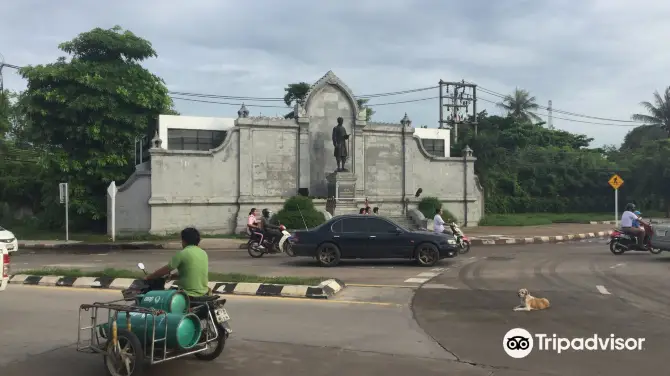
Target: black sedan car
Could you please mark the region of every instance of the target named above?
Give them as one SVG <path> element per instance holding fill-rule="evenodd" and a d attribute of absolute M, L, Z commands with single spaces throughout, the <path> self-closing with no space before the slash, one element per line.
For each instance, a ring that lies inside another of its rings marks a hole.
<path fill-rule="evenodd" d="M 440 259 L 455 257 L 458 253 L 455 239 L 451 235 L 441 234 L 425 231 L 410 231 L 384 217 L 354 214 L 335 217 L 323 224 L 310 230 L 296 231 L 292 236 L 292 249 L 295 256 L 315 257 L 321 266 L 330 267 L 338 265 L 341 259 L 374 259 L 397 258 L 414 259 L 420 266 L 434 266 Z"/>

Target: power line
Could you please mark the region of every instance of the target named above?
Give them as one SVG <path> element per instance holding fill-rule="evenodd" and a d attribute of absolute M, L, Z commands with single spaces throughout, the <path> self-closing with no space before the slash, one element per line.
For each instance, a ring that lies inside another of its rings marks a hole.
<path fill-rule="evenodd" d="M 174 92 L 169 92 L 170 95 L 174 95 L 189 96 L 207 98 L 239 100 L 254 101 L 267 101 L 274 102 L 276 101 L 283 102 L 284 98 L 262 97 L 255 97 L 233 96 L 219 95 L 188 92 L 182 92 L 176 91 Z M 405 90 L 392 92 L 387 92 L 355 96 L 356 99 L 369 99 L 388 96 L 402 95 L 425 91 L 437 88 L 439 86 L 432 86 L 430 87 L 425 87 Z M 0 67 L 4 66 L 16 69 L 22 68 L 16 65 L 0 63 Z"/>
<path fill-rule="evenodd" d="M 573 122 L 589 124 L 605 126 L 610 126 L 637 127 L 641 125 L 640 123 L 632 124 L 603 123 L 586 121 L 559 117 L 552 115 L 552 119 L 558 119 Z M 497 104 L 499 102 L 492 101 L 481 97 L 477 99 L 479 99 L 493 104 Z M 534 114 L 538 116 L 543 116 L 547 117 L 549 114 L 540 114 L 530 111 L 526 112 Z M 538 109 L 544 110 L 545 109 L 538 105 Z M 551 110 L 556 111 L 555 108 Z"/>
<path fill-rule="evenodd" d="M 226 105 L 236 106 L 240 106 L 243 104 L 247 107 L 277 108 L 289 109 L 292 107 L 284 106 L 263 105 L 257 104 L 248 104 L 239 102 L 237 103 L 228 102 L 212 101 L 200 99 L 187 98 L 171 96 L 174 99 L 195 102 L 204 103 Z M 372 108 L 380 106 L 417 102 L 429 100 L 438 98 L 433 96 L 433 97 L 420 98 L 418 99 L 401 101 L 391 102 L 372 104 L 367 104 L 364 106 Z"/>
<path fill-rule="evenodd" d="M 193 102 L 204 103 L 224 105 L 228 105 L 241 107 L 243 104 L 247 107 L 252 107 L 273 108 L 277 108 L 288 109 L 291 107 L 285 106 L 261 105 L 253 104 L 239 103 L 235 103 L 215 101 L 203 100 L 200 99 L 186 98 L 171 96 L 173 100 L 174 99 Z"/>
<path fill-rule="evenodd" d="M 550 110 L 557 113 L 561 113 L 567 115 L 578 117 L 588 118 L 598 120 L 618 122 L 625 123 L 632 123 L 641 124 L 640 122 L 629 120 L 614 119 L 608 118 L 598 117 L 576 113 L 558 109 L 545 107 L 538 104 L 538 108 L 545 110 Z M 504 99 L 509 97 L 509 95 L 505 95 L 480 86 L 478 86 L 478 89 L 490 95 L 498 97 Z"/>
<path fill-rule="evenodd" d="M 237 106 L 241 106 L 243 103 L 235 103 L 214 101 L 210 101 L 202 99 L 184 98 L 185 97 L 217 99 L 259 102 L 284 102 L 283 98 L 231 96 L 185 92 L 169 92 L 173 99 L 195 102 L 216 104 Z M 590 122 L 564 118 L 553 116 L 553 118 L 569 121 L 597 125 L 630 126 L 635 126 L 644 124 L 638 121 L 604 118 L 581 114 L 538 105 L 538 109 L 550 111 L 571 116 L 622 123 L 628 124 L 617 124 Z M 363 95 L 354 97 L 357 99 L 370 99 L 391 96 L 408 94 L 430 90 L 440 87 L 438 86 L 427 87 L 391 92 Z M 373 107 L 418 102 L 439 98 L 435 96 L 410 100 L 373 104 L 365 104 L 369 107 Z M 477 88 L 484 93 L 503 99 L 507 98 L 508 96 L 483 87 L 478 85 Z M 279 106 L 252 104 L 244 104 L 248 107 L 271 108 L 290 108 L 287 106 Z M 0 63 L 0 68 L 5 67 L 16 69 L 23 68 L 12 64 Z M 479 98 L 485 101 L 496 104 L 498 103 Z M 473 84 L 470 81 L 465 83 Z"/>

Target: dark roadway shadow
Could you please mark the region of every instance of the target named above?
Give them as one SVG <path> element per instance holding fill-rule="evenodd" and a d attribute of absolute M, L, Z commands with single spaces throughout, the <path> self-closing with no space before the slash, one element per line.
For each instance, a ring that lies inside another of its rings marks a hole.
<path fill-rule="evenodd" d="M 670 321 L 641 311 L 613 296 L 579 292 L 552 292 L 550 309 L 544 311 L 526 312 L 514 312 L 513 307 L 520 303 L 515 296 L 515 290 L 511 288 L 504 290 L 487 291 L 473 290 L 436 290 L 420 289 L 415 296 L 412 306 L 419 325 L 442 345 L 461 360 L 489 365 L 519 368 L 534 372 L 576 376 L 606 375 L 657 374 L 668 366 L 666 360 Z M 600 337 L 608 337 L 613 333 L 618 337 L 639 337 L 646 338 L 643 351 L 569 352 L 558 354 L 554 352 L 534 351 L 525 359 L 513 359 L 504 352 L 502 345 L 504 335 L 509 330 L 517 327 L 525 329 L 532 333 L 542 333 L 570 338 L 592 336 L 597 333 Z"/>
<path fill-rule="evenodd" d="M 341 260 L 339 265 L 334 268 L 343 267 L 400 267 L 417 268 L 417 270 L 429 271 L 431 267 L 422 267 L 417 265 L 416 261 L 404 259 L 353 259 L 349 260 Z M 283 262 L 281 264 L 285 266 L 304 267 L 320 267 L 317 261 L 312 258 L 302 258 L 293 258 Z M 431 268 L 442 268 L 448 267 L 458 261 L 455 259 L 452 260 L 444 259 Z"/>

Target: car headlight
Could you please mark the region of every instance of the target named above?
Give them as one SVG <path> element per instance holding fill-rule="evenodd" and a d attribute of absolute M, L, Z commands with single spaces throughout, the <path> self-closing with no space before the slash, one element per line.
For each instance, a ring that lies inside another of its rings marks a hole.
<path fill-rule="evenodd" d="M 456 240 L 454 239 L 451 239 L 447 240 L 447 243 L 453 245 L 457 244 L 456 243 Z"/>

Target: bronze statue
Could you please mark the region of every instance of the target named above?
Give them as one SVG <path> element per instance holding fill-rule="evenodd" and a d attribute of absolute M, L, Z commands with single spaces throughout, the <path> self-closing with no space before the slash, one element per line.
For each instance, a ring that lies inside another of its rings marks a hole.
<path fill-rule="evenodd" d="M 332 133 L 332 138 L 334 149 L 334 156 L 336 160 L 337 164 L 337 171 L 348 171 L 344 166 L 348 156 L 348 142 L 349 136 L 343 126 L 343 118 L 338 116 L 337 121 L 338 125 L 334 127 Z"/>

